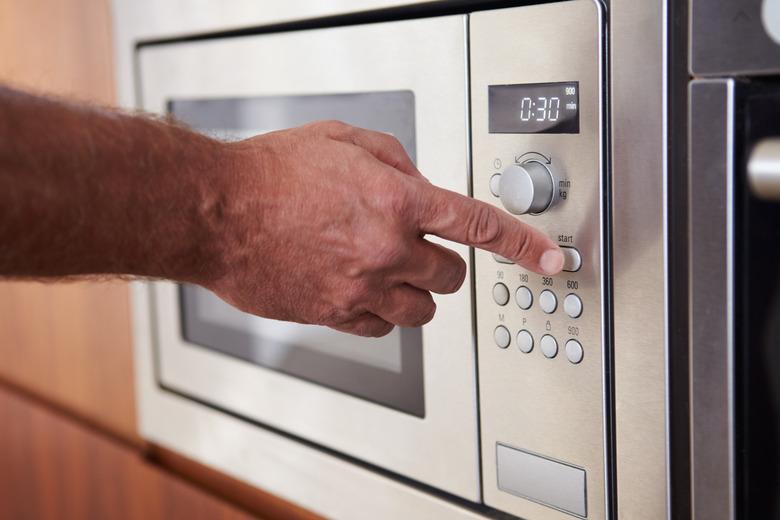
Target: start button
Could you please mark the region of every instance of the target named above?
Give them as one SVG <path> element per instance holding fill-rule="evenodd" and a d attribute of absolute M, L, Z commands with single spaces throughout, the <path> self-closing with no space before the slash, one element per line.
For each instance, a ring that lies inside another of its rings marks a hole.
<path fill-rule="evenodd" d="M 580 253 L 575 247 L 559 246 L 564 256 L 564 260 L 563 271 L 570 272 L 576 272 L 580 270 L 582 263 L 582 259 Z"/>

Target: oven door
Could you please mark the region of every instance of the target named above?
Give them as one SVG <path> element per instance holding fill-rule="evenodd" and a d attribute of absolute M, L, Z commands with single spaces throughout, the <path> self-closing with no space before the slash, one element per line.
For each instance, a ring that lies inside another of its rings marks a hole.
<path fill-rule="evenodd" d="M 734 439 L 736 480 L 736 518 L 780 518 L 780 85 L 775 81 L 755 80 L 736 89 L 737 120 L 734 191 L 734 257 L 732 278 L 734 282 L 734 397 Z"/>
<path fill-rule="evenodd" d="M 383 339 L 362 339 L 319 327 L 279 322 L 243 314 L 201 288 L 158 281 L 151 290 L 158 383 L 164 388 L 249 420 L 475 501 L 480 499 L 475 361 L 471 300 L 472 286 L 470 273 L 461 289 L 454 295 L 435 296 L 438 311 L 434 320 L 420 329 L 398 329 Z M 229 140 L 323 119 L 334 119 L 394 134 L 427 177 L 438 186 L 468 195 L 469 179 L 466 17 L 447 17 L 327 29 L 141 46 L 138 52 L 141 106 L 148 111 L 171 114 L 198 130 Z M 469 248 L 447 243 L 469 263 Z"/>
<path fill-rule="evenodd" d="M 775 79 L 755 79 L 750 80 L 720 79 L 694 81 L 691 90 L 691 346 L 692 445 L 694 509 L 696 518 L 729 519 L 780 518 L 780 86 Z"/>

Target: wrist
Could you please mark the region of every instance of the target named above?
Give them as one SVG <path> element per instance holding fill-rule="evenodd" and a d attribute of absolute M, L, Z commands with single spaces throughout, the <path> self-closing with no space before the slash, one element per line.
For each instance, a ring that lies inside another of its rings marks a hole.
<path fill-rule="evenodd" d="M 145 231 L 149 240 L 141 249 L 146 252 L 147 260 L 139 259 L 146 267 L 148 276 L 173 280 L 179 282 L 207 285 L 224 275 L 220 241 L 226 225 L 225 211 L 230 183 L 228 179 L 232 172 L 231 157 L 226 144 L 179 127 L 163 127 L 167 135 L 161 135 L 161 140 L 170 146 L 160 146 L 156 173 L 152 176 L 153 184 L 142 187 L 148 208 L 146 221 L 150 227 Z"/>
<path fill-rule="evenodd" d="M 236 156 L 229 144 L 210 140 L 202 147 L 202 153 L 193 155 L 190 168 L 191 188 L 185 196 L 189 199 L 187 225 L 188 230 L 182 237 L 182 253 L 186 258 L 186 272 L 178 273 L 177 280 L 209 287 L 213 285 L 226 274 L 227 270 L 225 239 L 230 219 L 231 192 L 237 175 Z"/>
<path fill-rule="evenodd" d="M 250 143 L 243 141 L 231 143 L 212 141 L 211 160 L 201 165 L 196 188 L 197 197 L 196 218 L 192 219 L 193 235 L 201 238 L 193 246 L 194 271 L 187 281 L 211 288 L 218 287 L 231 271 L 252 259 L 251 251 L 259 238 L 257 234 L 262 228 L 256 224 L 262 217 L 262 191 L 259 185 L 263 180 L 262 156 L 256 142 Z"/>

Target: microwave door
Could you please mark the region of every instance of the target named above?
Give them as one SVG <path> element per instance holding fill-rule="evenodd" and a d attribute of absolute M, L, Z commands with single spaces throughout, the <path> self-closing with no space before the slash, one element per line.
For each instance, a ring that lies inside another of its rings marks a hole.
<path fill-rule="evenodd" d="M 420 417 L 425 415 L 422 356 L 422 333 L 420 329 L 396 329 L 384 338 L 361 338 L 323 327 L 281 322 L 249 315 L 232 307 L 205 289 L 193 286 L 180 287 L 183 338 L 188 342 L 293 376 Z M 411 90 L 361 93 L 202 99 L 173 99 L 168 102 L 168 112 L 176 119 L 201 132 L 223 140 L 233 140 L 322 120 L 339 120 L 360 127 L 388 133 L 397 137 L 414 162 L 416 158 L 414 94 Z M 263 261 L 260 250 L 257 261 Z"/>
<path fill-rule="evenodd" d="M 425 416 L 422 361 L 422 329 L 396 329 L 385 337 L 376 339 L 360 338 L 323 327 L 282 322 L 249 315 L 232 307 L 207 290 L 193 286 L 182 286 L 180 290 L 182 313 L 182 332 L 185 340 L 195 345 L 308 381 L 420 417 Z"/>
<path fill-rule="evenodd" d="M 780 152 L 780 87 L 774 82 L 754 81 L 736 88 L 737 103 L 741 106 L 736 124 L 742 126 L 735 161 L 734 281 L 735 297 L 734 331 L 735 335 L 735 435 L 737 488 L 736 493 L 737 518 L 780 518 Z"/>
<path fill-rule="evenodd" d="M 777 518 L 780 514 L 780 310 L 780 204 L 777 186 L 777 140 L 780 134 L 780 87 L 769 81 L 739 81 L 732 79 L 695 80 L 690 88 L 691 113 L 690 183 L 691 221 L 691 346 L 692 470 L 694 514 L 697 518 Z"/>
<path fill-rule="evenodd" d="M 322 327 L 281 322 L 243 314 L 202 288 L 162 282 L 153 284 L 153 300 L 158 381 L 165 389 L 273 429 L 477 502 L 480 498 L 476 374 L 470 275 L 456 295 L 434 295 L 438 315 L 422 328 L 396 329 L 384 338 L 367 340 Z M 394 135 L 433 184 L 467 195 L 469 191 L 468 102 L 465 16 L 448 17 L 141 47 L 138 57 L 144 109 L 171 115 L 196 130 L 226 141 L 321 120 L 334 119 Z M 429 237 L 454 250 L 469 262 L 469 248 Z"/>

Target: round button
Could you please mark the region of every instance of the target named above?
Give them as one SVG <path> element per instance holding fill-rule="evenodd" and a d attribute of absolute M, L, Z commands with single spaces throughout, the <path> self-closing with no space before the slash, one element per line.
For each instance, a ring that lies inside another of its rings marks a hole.
<path fill-rule="evenodd" d="M 490 179 L 489 183 L 490 191 L 494 196 L 499 197 L 500 191 L 499 187 L 500 183 L 501 174 L 494 174 Z"/>
<path fill-rule="evenodd" d="M 575 294 L 569 294 L 565 297 L 563 307 L 565 312 L 568 316 L 572 318 L 576 318 L 580 317 L 583 311 L 583 307 L 582 300 Z"/>
<path fill-rule="evenodd" d="M 497 326 L 494 331 L 494 339 L 497 346 L 504 349 L 508 347 L 511 341 L 511 335 L 509 331 L 506 327 L 502 326 Z"/>
<path fill-rule="evenodd" d="M 581 362 L 584 356 L 583 348 L 579 342 L 575 340 L 571 339 L 566 342 L 565 347 L 566 356 L 569 361 L 574 364 L 577 364 Z"/>
<path fill-rule="evenodd" d="M 582 266 L 582 258 L 580 253 L 577 249 L 573 247 L 561 246 L 560 249 L 564 256 L 564 264 L 562 270 L 568 272 L 575 272 L 579 271 Z"/>
<path fill-rule="evenodd" d="M 496 283 L 493 288 L 493 299 L 497 304 L 502 306 L 507 304 L 510 298 L 510 294 L 507 286 L 502 283 Z"/>
<path fill-rule="evenodd" d="M 558 351 L 558 346 L 557 342 L 553 336 L 549 335 L 544 335 L 540 341 L 540 347 L 545 357 L 549 358 L 553 358 L 557 355 Z"/>
<path fill-rule="evenodd" d="M 534 343 L 533 336 L 526 330 L 520 330 L 517 335 L 517 345 L 519 350 L 524 353 L 530 353 L 533 349 Z"/>
<path fill-rule="evenodd" d="M 539 299 L 539 304 L 543 311 L 548 314 L 555 312 L 557 305 L 557 299 L 555 295 L 551 290 L 545 290 L 540 293 Z"/>
<path fill-rule="evenodd" d="M 516 291 L 515 295 L 515 299 L 517 304 L 521 309 L 525 310 L 529 309 L 532 305 L 533 301 L 533 295 L 531 291 L 528 287 L 524 286 L 520 286 Z"/>
<path fill-rule="evenodd" d="M 546 166 L 537 161 L 529 161 L 519 165 L 510 165 L 503 172 L 500 177 L 498 193 L 502 203 L 509 212 L 517 215 L 529 213 L 535 214 L 545 211 L 552 203 L 554 192 L 554 184 L 552 174 Z"/>

